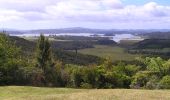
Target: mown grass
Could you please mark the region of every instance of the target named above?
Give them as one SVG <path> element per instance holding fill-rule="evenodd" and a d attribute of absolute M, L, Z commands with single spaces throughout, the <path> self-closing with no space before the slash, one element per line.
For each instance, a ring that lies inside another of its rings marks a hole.
<path fill-rule="evenodd" d="M 129 61 L 136 59 L 134 58 L 141 56 L 139 55 L 130 54 L 126 52 L 125 53 L 125 49 L 117 46 L 111 47 L 113 46 L 100 45 L 96 45 L 95 48 L 91 48 L 78 50 L 79 53 L 93 55 L 105 58 L 109 57 L 110 58 L 114 61 L 118 61 L 122 60 Z"/>
<path fill-rule="evenodd" d="M 4 87 L 0 87 L 0 100 L 170 100 L 170 90 L 142 90 L 124 89 L 79 89 L 61 88 L 47 88 L 33 87 L 15 86 L 8 86 Z"/>

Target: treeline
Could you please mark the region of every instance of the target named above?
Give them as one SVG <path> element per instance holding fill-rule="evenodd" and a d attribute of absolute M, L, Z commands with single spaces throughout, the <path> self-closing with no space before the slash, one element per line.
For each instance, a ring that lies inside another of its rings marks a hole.
<path fill-rule="evenodd" d="M 144 40 L 139 42 L 134 44 L 133 46 L 132 44 L 132 49 L 157 49 L 170 48 L 170 39 L 146 39 Z"/>
<path fill-rule="evenodd" d="M 51 44 L 54 49 L 70 50 L 76 50 L 77 48 L 77 50 L 81 49 L 90 48 L 94 48 L 94 42 L 90 41 L 60 41 L 62 42 L 58 41 L 52 41 L 52 43 Z"/>
<path fill-rule="evenodd" d="M 147 33 L 139 34 L 143 37 L 144 37 L 152 39 L 170 39 L 170 32 L 150 32 L 152 33 Z"/>
<path fill-rule="evenodd" d="M 129 48 L 127 45 L 126 52 L 127 52 L 131 54 L 140 54 L 144 56 L 155 57 L 159 56 L 160 57 L 164 59 L 169 59 L 170 57 L 170 39 L 144 39 L 146 40 L 141 41 L 129 46 Z"/>
<path fill-rule="evenodd" d="M 88 45 L 93 45 L 93 43 L 89 42 L 82 42 L 78 43 L 78 41 L 71 41 L 67 42 L 61 41 L 50 41 L 51 46 L 54 58 L 55 59 L 57 59 L 61 61 L 65 64 L 74 64 L 83 65 L 96 64 L 100 64 L 103 60 L 104 59 L 96 56 L 91 55 L 87 55 L 79 53 L 77 49 L 84 48 L 88 47 Z M 22 38 L 11 36 L 7 36 L 9 40 L 15 44 L 16 46 L 16 47 L 20 48 L 20 50 L 24 59 L 33 59 L 34 57 L 36 48 L 37 40 L 30 41 Z M 78 53 L 76 53 L 76 49 L 77 51 Z"/>
<path fill-rule="evenodd" d="M 52 51 L 51 45 L 48 39 L 42 35 L 40 37 L 37 43 L 36 49 L 33 54 L 31 58 L 26 56 L 22 54 L 22 49 L 17 47 L 14 42 L 12 42 L 8 37 L 4 35 L 0 35 L 0 85 L 20 85 L 43 86 L 65 87 L 82 88 L 136 88 L 159 89 L 170 89 L 170 60 L 164 60 L 159 57 L 155 58 L 139 58 L 134 61 L 136 63 L 129 64 L 124 62 L 114 63 L 109 59 L 106 59 L 102 64 L 98 65 L 93 64 L 84 66 L 70 64 L 66 64 L 58 58 L 58 59 L 55 58 Z M 61 53 L 60 55 L 62 55 L 62 51 Z"/>

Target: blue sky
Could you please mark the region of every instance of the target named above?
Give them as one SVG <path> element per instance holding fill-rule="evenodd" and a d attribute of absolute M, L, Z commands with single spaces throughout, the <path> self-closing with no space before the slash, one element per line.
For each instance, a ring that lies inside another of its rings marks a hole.
<path fill-rule="evenodd" d="M 141 5 L 145 4 L 149 2 L 155 2 L 161 5 L 170 5 L 170 0 L 121 0 L 124 4 L 129 5 L 130 4 Z"/>
<path fill-rule="evenodd" d="M 84 27 L 91 28 L 112 29 L 169 29 L 170 23 L 170 0 L 42 0 L 0 0 L 0 28 L 23 29 L 45 29 L 73 27 Z"/>

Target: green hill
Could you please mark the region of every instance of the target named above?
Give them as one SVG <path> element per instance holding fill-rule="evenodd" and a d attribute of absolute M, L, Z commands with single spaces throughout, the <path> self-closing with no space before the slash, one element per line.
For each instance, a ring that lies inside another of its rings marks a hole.
<path fill-rule="evenodd" d="M 141 41 L 133 45 L 133 48 L 142 49 L 159 49 L 166 48 L 170 48 L 170 39 L 147 39 L 142 41 Z"/>
<path fill-rule="evenodd" d="M 64 40 L 63 42 L 59 41 L 52 41 L 52 48 L 54 52 L 53 55 L 54 53 L 53 57 L 54 56 L 58 59 L 62 61 L 63 63 L 70 64 L 86 65 L 93 64 L 97 64 L 101 63 L 103 59 L 99 57 L 93 55 L 79 54 L 81 53 L 76 54 L 75 52 L 68 51 L 67 49 L 75 50 L 76 47 L 77 49 L 84 48 L 92 48 L 93 46 L 92 44 L 87 41 L 83 42 L 67 41 L 65 42 Z M 34 41 L 30 41 L 22 38 L 12 36 L 10 37 L 9 37 L 11 41 L 13 41 L 16 45 L 22 49 L 23 54 L 29 56 L 29 58 L 31 54 L 31 57 L 34 56 L 34 52 L 36 47 L 36 43 L 34 39 Z"/>

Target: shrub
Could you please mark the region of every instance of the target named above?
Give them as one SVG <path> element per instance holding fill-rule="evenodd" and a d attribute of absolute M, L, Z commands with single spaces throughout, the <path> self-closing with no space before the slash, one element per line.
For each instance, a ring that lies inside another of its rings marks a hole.
<path fill-rule="evenodd" d="M 87 89 L 91 89 L 92 87 L 92 85 L 88 83 L 83 83 L 82 82 L 81 87 Z"/>
<path fill-rule="evenodd" d="M 170 89 L 170 76 L 168 75 L 166 76 L 164 76 L 160 82 L 161 88 L 166 89 Z"/>
<path fill-rule="evenodd" d="M 82 69 L 77 68 L 79 69 L 75 69 L 72 74 L 73 78 L 72 80 L 75 87 L 80 87 L 82 82 L 83 82 L 83 76 L 81 70 Z"/>
<path fill-rule="evenodd" d="M 159 84 L 159 80 L 157 76 L 152 76 L 146 84 L 145 88 L 150 89 L 159 89 L 160 88 Z"/>
<path fill-rule="evenodd" d="M 96 84 L 97 86 L 97 76 L 96 69 L 94 68 L 84 68 L 83 75 L 83 80 L 87 83 L 92 85 L 90 86 L 94 88 L 97 87 Z"/>
<path fill-rule="evenodd" d="M 133 78 L 133 80 L 130 86 L 132 88 L 141 88 L 145 86 L 148 81 L 148 75 L 147 74 L 142 72 L 140 72 L 136 73 L 136 74 Z"/>

